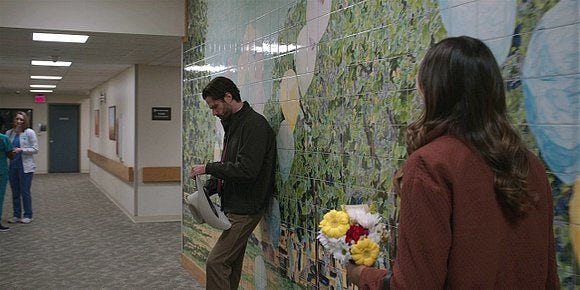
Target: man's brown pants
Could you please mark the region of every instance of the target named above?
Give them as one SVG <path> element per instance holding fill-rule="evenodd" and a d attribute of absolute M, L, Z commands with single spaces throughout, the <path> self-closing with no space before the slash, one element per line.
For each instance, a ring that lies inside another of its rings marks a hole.
<path fill-rule="evenodd" d="M 231 213 L 227 215 L 232 225 L 230 229 L 224 231 L 221 235 L 209 254 L 206 265 L 206 289 L 211 290 L 224 290 L 237 289 L 240 281 L 244 255 L 248 239 L 251 234 L 263 216 L 263 213 L 252 215 L 240 215 Z"/>

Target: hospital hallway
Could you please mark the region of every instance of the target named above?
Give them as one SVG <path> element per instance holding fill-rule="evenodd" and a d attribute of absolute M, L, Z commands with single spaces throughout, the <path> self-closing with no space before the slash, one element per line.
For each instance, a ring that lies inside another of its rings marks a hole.
<path fill-rule="evenodd" d="M 134 289 L 203 289 L 187 271 L 180 265 L 181 229 L 181 222 L 143 223 L 134 223 L 91 182 L 88 174 L 35 174 L 33 180 L 32 190 L 33 220 L 30 224 L 9 224 L 4 219 L 1 224 L 11 227 L 10 231 L 0 233 L 0 289 L 61 289 L 65 288 Z M 4 217 L 11 216 L 11 193 L 8 185 L 4 210 Z"/>

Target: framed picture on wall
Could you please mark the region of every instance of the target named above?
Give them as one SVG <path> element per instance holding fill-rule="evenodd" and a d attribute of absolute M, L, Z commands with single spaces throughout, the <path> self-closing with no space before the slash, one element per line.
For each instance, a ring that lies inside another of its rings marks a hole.
<path fill-rule="evenodd" d="M 116 107 L 111 105 L 108 109 L 108 123 L 109 139 L 112 140 L 117 140 L 117 133 L 116 114 Z"/>
<path fill-rule="evenodd" d="M 94 110 L 94 133 L 98 138 L 100 131 L 100 111 L 98 110 Z"/>

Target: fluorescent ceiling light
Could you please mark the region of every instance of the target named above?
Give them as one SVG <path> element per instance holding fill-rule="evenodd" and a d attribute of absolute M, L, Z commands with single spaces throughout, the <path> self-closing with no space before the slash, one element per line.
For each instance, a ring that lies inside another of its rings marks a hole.
<path fill-rule="evenodd" d="M 31 88 L 56 88 L 56 85 L 30 85 Z"/>
<path fill-rule="evenodd" d="M 61 80 L 62 78 L 62 76 L 30 76 L 30 79 L 34 79 L 47 80 Z"/>
<path fill-rule="evenodd" d="M 42 66 L 50 66 L 67 67 L 71 65 L 72 63 L 73 62 L 57 61 L 47 61 L 31 60 L 31 65 Z"/>
<path fill-rule="evenodd" d="M 54 91 L 52 90 L 45 90 L 39 89 L 41 90 L 37 89 L 33 89 L 31 90 L 30 91 L 30 92 L 37 93 L 44 92 L 48 92 L 52 93 Z"/>
<path fill-rule="evenodd" d="M 250 50 L 255 51 L 253 52 L 272 54 L 281 54 L 297 50 L 298 49 L 303 47 L 298 45 L 293 44 L 283 45 L 276 43 L 263 43 L 263 45 L 261 46 L 253 46 Z"/>
<path fill-rule="evenodd" d="M 228 69 L 230 67 L 222 66 L 224 65 L 219 65 L 215 66 L 206 64 L 201 66 L 197 65 L 191 65 L 184 68 L 184 70 L 188 71 L 201 72 L 220 72 Z M 231 71 L 236 71 L 232 67 Z"/>
<path fill-rule="evenodd" d="M 79 43 L 84 43 L 88 40 L 89 36 L 85 35 L 79 35 L 63 34 L 41 33 L 33 33 L 33 40 L 36 41 L 62 42 Z"/>

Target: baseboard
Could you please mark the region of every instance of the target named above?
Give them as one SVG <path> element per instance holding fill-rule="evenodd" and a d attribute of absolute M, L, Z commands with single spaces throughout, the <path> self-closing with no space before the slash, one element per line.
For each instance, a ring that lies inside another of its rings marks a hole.
<path fill-rule="evenodd" d="M 180 222 L 181 220 L 181 215 L 160 215 L 158 216 L 135 216 L 133 217 L 135 222 Z"/>
<path fill-rule="evenodd" d="M 184 268 L 188 271 L 189 271 L 199 284 L 205 287 L 206 283 L 206 278 L 205 271 L 201 268 L 188 257 L 183 253 L 181 253 L 181 263 Z"/>

